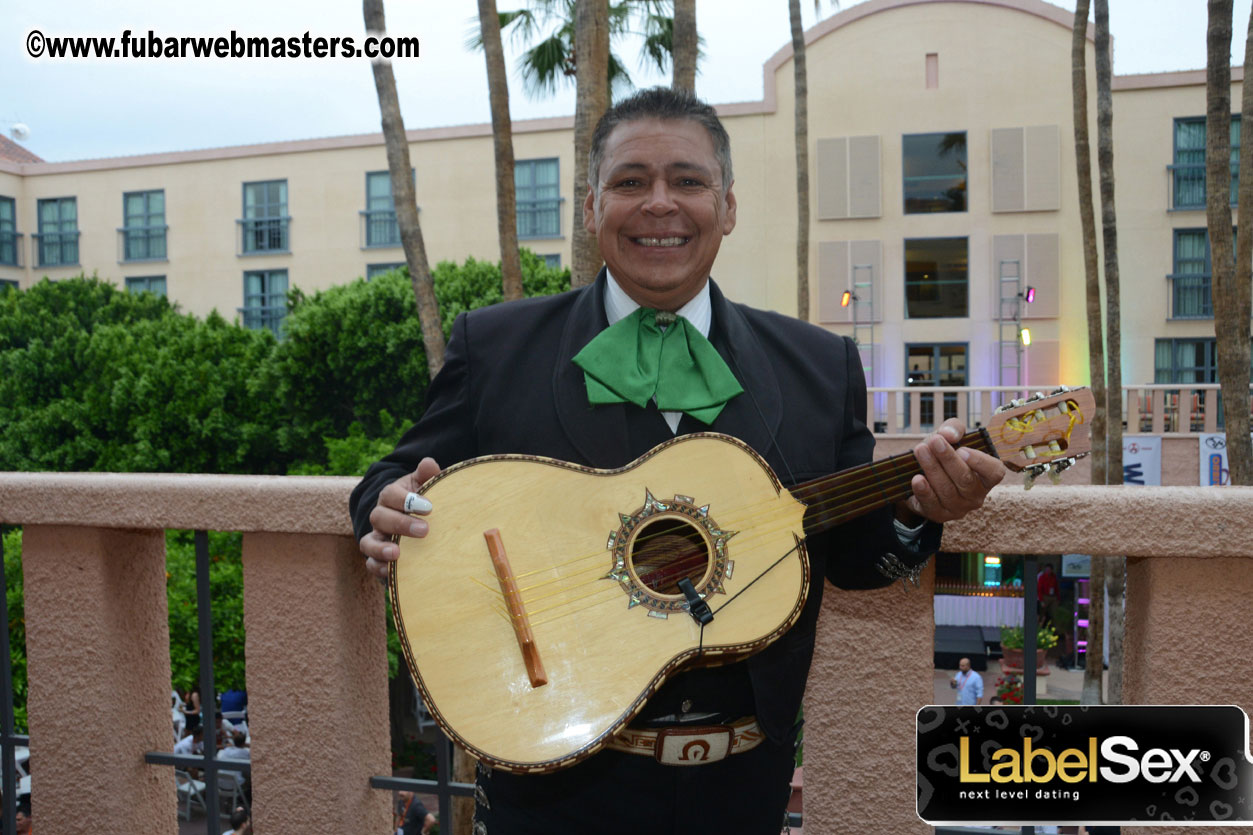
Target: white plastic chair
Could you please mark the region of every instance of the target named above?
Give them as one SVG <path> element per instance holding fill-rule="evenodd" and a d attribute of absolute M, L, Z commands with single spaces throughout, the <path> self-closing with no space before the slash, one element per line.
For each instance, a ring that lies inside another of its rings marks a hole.
<path fill-rule="evenodd" d="M 242 806 L 250 811 L 246 796 L 243 791 L 244 775 L 238 772 L 218 772 L 219 812 L 220 817 L 228 818 L 238 806 Z"/>
<path fill-rule="evenodd" d="M 179 804 L 179 818 L 186 820 L 191 820 L 191 809 L 194 804 L 207 813 L 207 807 L 203 794 L 206 787 L 203 781 L 193 779 L 188 772 L 175 769 L 176 785 Z"/>

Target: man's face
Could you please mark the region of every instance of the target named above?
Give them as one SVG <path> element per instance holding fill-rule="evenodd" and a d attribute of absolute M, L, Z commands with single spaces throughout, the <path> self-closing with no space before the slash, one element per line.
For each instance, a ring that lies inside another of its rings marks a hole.
<path fill-rule="evenodd" d="M 962 658 L 959 663 L 959 670 L 962 672 L 969 672 L 971 668 L 971 662 L 966 658 Z"/>
<path fill-rule="evenodd" d="M 25 812 L 19 809 L 16 813 L 15 819 L 16 825 L 16 831 L 19 833 L 26 833 L 30 831 L 30 826 L 31 820 L 25 813 Z"/>
<path fill-rule="evenodd" d="M 722 191 L 722 173 L 710 136 L 703 126 L 692 120 L 643 119 L 619 124 L 607 137 L 595 191 L 590 189 L 584 205 L 584 227 L 597 237 L 601 253 L 610 272 L 632 299 L 644 306 L 673 311 L 694 297 L 705 284 L 724 235 L 729 234 L 735 226 L 736 204 L 732 190 Z"/>

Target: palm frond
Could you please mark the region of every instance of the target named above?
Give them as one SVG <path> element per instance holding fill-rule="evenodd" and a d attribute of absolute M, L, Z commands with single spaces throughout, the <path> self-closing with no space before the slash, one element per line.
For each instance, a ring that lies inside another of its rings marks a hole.
<path fill-rule="evenodd" d="M 566 42 L 558 36 L 553 35 L 536 44 L 519 57 L 518 69 L 523 78 L 528 95 L 534 98 L 552 94 L 561 86 L 568 83 L 574 72 L 571 50 Z"/>

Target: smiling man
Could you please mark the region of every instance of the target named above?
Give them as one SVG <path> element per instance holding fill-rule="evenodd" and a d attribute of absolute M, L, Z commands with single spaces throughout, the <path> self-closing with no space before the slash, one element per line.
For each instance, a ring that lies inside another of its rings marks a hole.
<path fill-rule="evenodd" d="M 735 229 L 736 207 L 728 136 L 712 108 L 688 94 L 655 87 L 624 100 L 605 113 L 593 136 L 583 221 L 599 242 L 606 266 L 592 286 L 568 293 L 477 310 L 457 318 L 442 371 L 432 383 L 426 412 L 389 457 L 371 467 L 352 497 L 351 508 L 362 554 L 380 577 L 400 554 L 392 536 L 425 537 L 440 511 L 420 495 L 421 485 L 450 463 L 496 453 L 533 454 L 604 469 L 622 467 L 675 435 L 711 430 L 738 438 L 762 456 L 788 485 L 867 463 L 875 442 L 865 423 L 866 388 L 854 343 L 797 319 L 729 302 L 710 279 L 722 238 Z M 923 473 L 914 477 L 911 498 L 807 539 L 812 581 L 797 624 L 767 648 L 737 663 L 686 669 L 667 678 L 627 728 L 598 753 L 572 767 L 541 776 L 479 769 L 475 833 L 732 833 L 776 835 L 783 825 L 799 725 L 796 721 L 811 659 L 824 578 L 847 589 L 876 588 L 919 569 L 938 546 L 941 523 L 977 508 L 1004 473 L 998 460 L 952 445 L 964 430 L 952 420 L 914 449 Z"/>

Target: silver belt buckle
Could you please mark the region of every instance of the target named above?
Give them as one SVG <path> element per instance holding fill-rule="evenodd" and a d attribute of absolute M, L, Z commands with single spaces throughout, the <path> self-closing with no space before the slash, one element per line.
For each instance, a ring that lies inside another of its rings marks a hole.
<path fill-rule="evenodd" d="M 733 727 L 722 725 L 685 728 L 681 726 L 662 729 L 658 733 L 654 753 L 656 759 L 660 764 L 682 766 L 701 765 L 722 760 L 730 754 L 734 736 Z"/>

